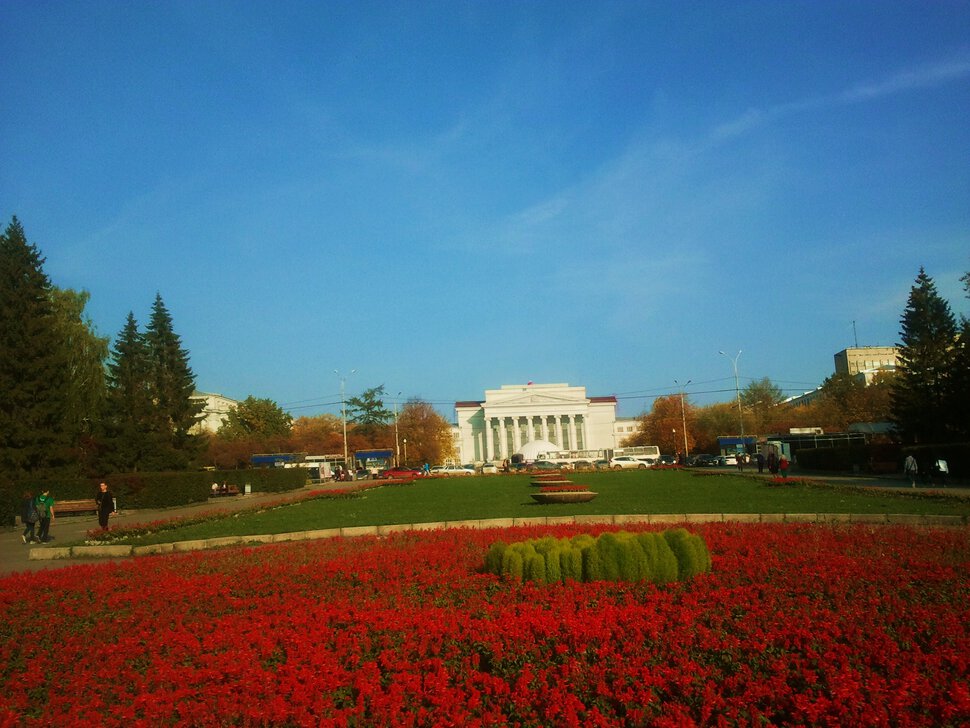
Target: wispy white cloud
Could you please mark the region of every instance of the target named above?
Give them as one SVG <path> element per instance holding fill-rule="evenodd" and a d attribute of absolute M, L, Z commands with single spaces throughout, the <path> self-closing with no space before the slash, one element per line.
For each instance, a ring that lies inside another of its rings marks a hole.
<path fill-rule="evenodd" d="M 956 58 L 917 68 L 903 70 L 888 78 L 869 83 L 860 84 L 844 91 L 836 97 L 838 101 L 849 103 L 861 102 L 924 88 L 934 87 L 970 76 L 970 58 Z"/>
<path fill-rule="evenodd" d="M 924 88 L 930 88 L 970 77 L 970 58 L 958 57 L 939 61 L 914 68 L 901 70 L 886 78 L 860 83 L 833 94 L 805 98 L 766 107 L 749 109 L 736 118 L 714 126 L 708 137 L 708 143 L 717 143 L 749 133 L 780 118 L 811 111 L 843 105 L 863 103 Z"/>

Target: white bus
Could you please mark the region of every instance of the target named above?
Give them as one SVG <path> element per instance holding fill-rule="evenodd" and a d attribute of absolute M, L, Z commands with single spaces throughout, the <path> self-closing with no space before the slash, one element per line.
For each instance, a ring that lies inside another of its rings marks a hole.
<path fill-rule="evenodd" d="M 613 457 L 623 455 L 636 457 L 640 459 L 648 459 L 655 463 L 660 457 L 660 450 L 658 446 L 635 446 L 611 450 L 584 450 L 554 451 L 537 454 L 536 461 L 543 461 L 552 462 L 559 465 L 576 469 L 595 468 L 597 461 L 610 461 Z"/>

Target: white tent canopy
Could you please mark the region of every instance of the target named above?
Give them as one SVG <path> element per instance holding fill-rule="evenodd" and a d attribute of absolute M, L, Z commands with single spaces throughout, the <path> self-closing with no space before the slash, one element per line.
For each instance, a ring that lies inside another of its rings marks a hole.
<path fill-rule="evenodd" d="M 540 453 L 557 452 L 560 448 L 556 445 L 550 442 L 543 440 L 535 440 L 524 444 L 518 454 L 522 456 L 523 460 L 527 462 L 534 461 Z"/>

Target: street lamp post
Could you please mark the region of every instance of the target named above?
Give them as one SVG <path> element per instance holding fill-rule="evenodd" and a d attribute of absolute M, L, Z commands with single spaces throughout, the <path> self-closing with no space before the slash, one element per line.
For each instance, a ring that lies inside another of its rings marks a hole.
<path fill-rule="evenodd" d="M 348 467 L 347 423 L 346 414 L 346 406 L 345 391 L 346 377 L 341 376 L 340 372 L 335 369 L 334 372 L 337 376 L 340 384 L 340 392 L 342 419 L 343 439 L 343 446 L 344 468 Z M 356 374 L 356 369 L 352 369 L 350 375 Z"/>
<path fill-rule="evenodd" d="M 400 448 L 399 437 L 397 400 L 400 398 L 401 392 L 398 392 L 395 399 L 394 408 L 395 441 L 395 462 L 397 465 L 401 465 L 400 456 Z"/>
<path fill-rule="evenodd" d="M 738 360 L 742 352 L 739 350 L 737 354 L 733 359 L 723 351 L 718 352 L 732 361 L 736 386 L 736 392 L 739 417 L 740 436 L 742 449 L 746 452 L 744 440 L 744 434 L 743 417 L 740 394 L 738 368 Z"/>
<path fill-rule="evenodd" d="M 404 464 L 406 467 L 407 461 L 408 463 L 407 448 L 407 438 L 403 438 L 404 452 Z"/>
<path fill-rule="evenodd" d="M 688 380 L 681 388 L 680 396 L 682 408 L 682 426 L 684 441 L 684 456 L 685 460 L 689 456 L 688 439 L 686 424 L 685 405 L 684 401 L 685 395 L 684 390 L 693 380 Z M 680 387 L 679 382 L 675 379 L 675 383 Z"/>

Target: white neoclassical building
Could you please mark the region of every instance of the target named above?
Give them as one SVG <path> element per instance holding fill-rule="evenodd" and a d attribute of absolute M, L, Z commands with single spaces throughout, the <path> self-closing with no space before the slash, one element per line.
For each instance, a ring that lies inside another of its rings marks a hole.
<path fill-rule="evenodd" d="M 565 384 L 528 384 L 522 385 L 502 385 L 500 389 L 486 390 L 484 401 L 460 401 L 455 403 L 461 463 L 499 461 L 536 450 L 585 451 L 612 449 L 617 447 L 615 427 L 617 401 L 615 396 L 587 397 L 585 387 Z"/>
<path fill-rule="evenodd" d="M 199 420 L 191 429 L 192 434 L 215 433 L 227 419 L 230 411 L 238 406 L 239 402 L 219 394 L 196 391 L 190 398 L 193 402 L 204 402 L 204 407 Z"/>

